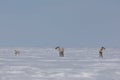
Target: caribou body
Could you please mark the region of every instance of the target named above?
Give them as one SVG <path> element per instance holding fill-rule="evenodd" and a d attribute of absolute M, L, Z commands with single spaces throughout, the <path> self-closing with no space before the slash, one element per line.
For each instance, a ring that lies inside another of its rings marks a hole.
<path fill-rule="evenodd" d="M 99 56 L 103 58 L 103 50 L 105 50 L 104 46 L 103 48 L 102 46 L 99 51 Z"/>
<path fill-rule="evenodd" d="M 20 51 L 16 50 L 14 50 L 15 57 L 16 56 L 20 54 Z"/>
<path fill-rule="evenodd" d="M 59 47 L 54 48 L 57 49 L 59 51 L 59 55 L 60 57 L 64 57 L 64 48 L 57 46 Z"/>

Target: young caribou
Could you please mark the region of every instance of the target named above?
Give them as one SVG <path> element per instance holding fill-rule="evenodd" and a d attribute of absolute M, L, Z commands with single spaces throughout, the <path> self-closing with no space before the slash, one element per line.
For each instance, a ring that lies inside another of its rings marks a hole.
<path fill-rule="evenodd" d="M 57 46 L 59 47 L 54 48 L 57 49 L 59 51 L 59 55 L 60 57 L 64 57 L 64 48 Z"/>

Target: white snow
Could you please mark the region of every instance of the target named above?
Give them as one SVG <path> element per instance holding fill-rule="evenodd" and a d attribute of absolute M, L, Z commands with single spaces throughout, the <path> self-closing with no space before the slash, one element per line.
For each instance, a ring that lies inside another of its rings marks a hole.
<path fill-rule="evenodd" d="M 96 48 L 66 48 L 65 51 L 65 57 L 59 57 L 59 55 L 57 51 L 52 48 L 26 48 L 22 47 L 24 48 L 0 48 L 0 80 L 120 80 L 120 49 L 113 48 L 109 48 L 105 50 L 103 59 L 102 57 L 101 59 L 98 54 L 98 49 Z M 20 51 L 20 55 L 15 56 L 14 51 L 14 50 L 18 50 Z"/>

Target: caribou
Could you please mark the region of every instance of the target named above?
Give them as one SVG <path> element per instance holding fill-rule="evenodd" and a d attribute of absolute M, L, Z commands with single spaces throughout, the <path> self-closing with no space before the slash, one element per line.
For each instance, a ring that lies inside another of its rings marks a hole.
<path fill-rule="evenodd" d="M 102 46 L 99 51 L 99 56 L 103 58 L 103 50 L 105 50 L 104 46 L 103 48 Z"/>
<path fill-rule="evenodd" d="M 16 56 L 20 54 L 20 51 L 16 50 L 14 50 L 15 57 Z"/>
<path fill-rule="evenodd" d="M 64 48 L 58 46 L 54 49 L 57 49 L 59 51 L 59 55 L 60 57 L 64 57 Z"/>

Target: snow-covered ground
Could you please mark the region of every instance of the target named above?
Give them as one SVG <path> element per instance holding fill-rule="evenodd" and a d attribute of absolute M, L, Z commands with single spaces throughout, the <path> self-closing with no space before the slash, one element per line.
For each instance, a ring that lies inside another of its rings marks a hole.
<path fill-rule="evenodd" d="M 102 58 L 101 59 L 98 55 L 98 49 L 96 48 L 66 48 L 65 51 L 65 57 L 60 57 L 58 56 L 58 52 L 53 48 L 0 48 L 0 80 L 120 80 L 120 49 L 109 48 L 104 51 L 104 57 Z M 15 49 L 20 51 L 21 54 L 17 56 L 15 56 L 14 51 Z"/>

